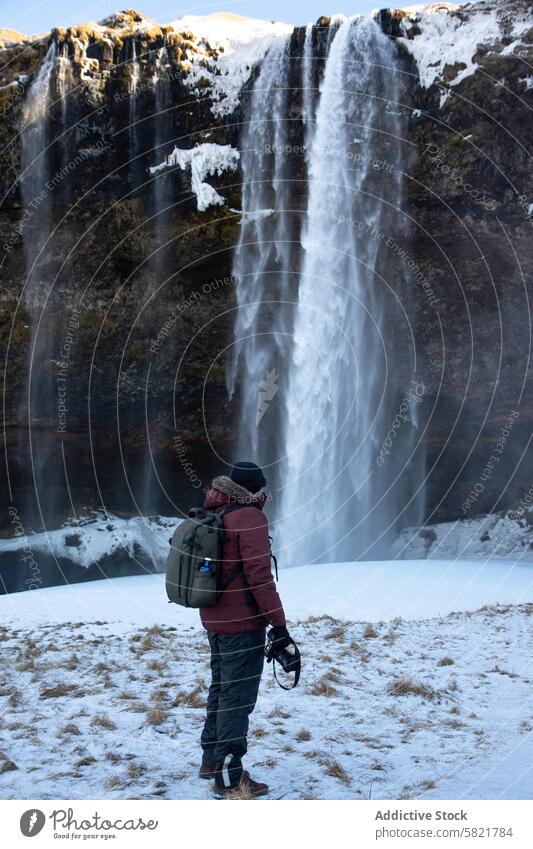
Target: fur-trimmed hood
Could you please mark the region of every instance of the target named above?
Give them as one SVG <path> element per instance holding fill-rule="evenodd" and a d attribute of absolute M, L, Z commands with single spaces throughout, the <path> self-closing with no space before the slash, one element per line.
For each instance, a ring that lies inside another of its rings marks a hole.
<path fill-rule="evenodd" d="M 204 505 L 206 508 L 212 510 L 230 504 L 248 504 L 262 509 L 266 500 L 266 495 L 262 492 L 252 494 L 245 488 L 236 483 L 228 476 L 223 475 L 213 479 L 211 487 L 206 494 Z"/>

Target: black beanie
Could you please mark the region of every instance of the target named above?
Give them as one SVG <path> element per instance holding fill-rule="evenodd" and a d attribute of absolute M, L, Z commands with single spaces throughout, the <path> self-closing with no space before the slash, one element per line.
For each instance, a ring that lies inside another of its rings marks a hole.
<path fill-rule="evenodd" d="M 266 480 L 262 471 L 257 465 L 252 462 L 237 462 L 231 470 L 230 476 L 231 480 L 243 487 L 252 493 L 256 493 L 266 485 Z"/>

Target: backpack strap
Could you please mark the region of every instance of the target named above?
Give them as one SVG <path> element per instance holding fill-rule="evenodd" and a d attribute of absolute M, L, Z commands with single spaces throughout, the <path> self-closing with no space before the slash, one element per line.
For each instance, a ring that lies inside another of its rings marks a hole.
<path fill-rule="evenodd" d="M 232 571 L 220 589 L 223 593 L 239 574 L 241 573 L 244 584 L 244 590 L 246 602 L 248 606 L 252 606 L 256 604 L 248 584 L 244 575 L 244 571 L 242 565 L 239 565 Z M 251 505 L 236 503 L 221 511 L 221 515 L 223 516 L 235 510 L 250 506 Z"/>

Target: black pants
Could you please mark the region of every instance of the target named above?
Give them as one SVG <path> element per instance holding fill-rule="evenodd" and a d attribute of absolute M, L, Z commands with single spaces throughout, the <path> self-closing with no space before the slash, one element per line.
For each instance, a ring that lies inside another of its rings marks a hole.
<path fill-rule="evenodd" d="M 237 786 L 242 774 L 242 758 L 247 750 L 247 737 L 250 714 L 255 707 L 264 662 L 265 628 L 257 631 L 235 635 L 218 635 L 208 631 L 208 637 L 211 649 L 211 667 L 212 679 L 208 695 L 207 714 L 201 738 L 204 760 L 217 766 L 215 781 L 220 786 Z"/>

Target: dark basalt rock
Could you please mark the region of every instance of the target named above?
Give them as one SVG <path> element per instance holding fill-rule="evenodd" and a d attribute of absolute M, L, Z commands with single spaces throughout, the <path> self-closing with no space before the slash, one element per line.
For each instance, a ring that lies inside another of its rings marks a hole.
<path fill-rule="evenodd" d="M 206 141 L 239 146 L 239 123 L 246 117 L 247 85 L 235 114 L 214 118 L 207 88 L 193 94 L 186 84 L 187 52 L 196 48 L 188 35 L 157 26 L 141 35 L 132 29 L 137 18 L 114 16 L 105 35 L 86 26 L 54 31 L 52 37 L 67 50 L 71 71 L 68 98 L 50 111 L 51 133 L 57 138 L 64 120 L 74 129 L 52 148 L 52 174 L 71 162 L 79 162 L 48 195 L 51 238 L 43 273 L 43 293 L 50 278 L 57 277 L 46 311 L 56 315 L 55 331 L 61 345 L 74 312 L 78 310 L 68 370 L 68 419 L 65 433 L 58 434 L 56 410 L 48 406 L 33 427 L 55 469 L 76 469 L 69 490 L 58 486 L 57 517 L 62 518 L 78 505 L 103 502 L 111 509 L 136 512 L 143 485 L 148 438 L 159 478 L 150 510 L 175 513 L 201 498 L 174 447 L 176 435 L 186 447 L 186 461 L 204 485 L 236 447 L 238 397 L 228 402 L 223 359 L 232 337 L 236 293 L 231 276 L 233 248 L 238 238 L 241 180 L 239 171 L 208 178 L 227 203 L 198 213 L 187 175 L 175 168 L 159 181 L 158 197 L 148 168 L 168 154 L 176 142 L 185 147 Z M 531 451 L 527 446 L 533 418 L 533 389 L 526 361 L 529 348 L 529 305 L 533 293 L 528 253 L 532 224 L 523 190 L 532 176 L 528 156 L 532 89 L 526 89 L 523 58 L 531 60 L 526 36 L 518 58 L 492 50 L 478 52 L 479 71 L 465 78 L 441 105 L 441 86 L 419 87 L 413 58 L 401 47 L 409 84 L 409 139 L 414 153 L 407 180 L 412 226 L 406 251 L 430 282 L 435 302 L 418 285 L 415 336 L 426 377 L 425 412 L 432 415 L 423 437 L 428 449 L 428 521 L 457 519 L 464 500 L 478 479 L 513 409 L 520 409 L 501 462 L 496 466 L 472 512 L 491 510 L 502 492 L 500 508 L 517 501 L 530 484 Z M 6 362 L 5 433 L 13 498 L 21 510 L 33 495 L 33 476 L 24 410 L 27 369 L 34 321 L 21 297 L 26 275 L 23 239 L 16 235 L 24 219 L 20 189 L 20 123 L 22 102 L 47 50 L 48 39 L 1 47 L 0 130 L 0 245 L 12 245 L 1 251 L 0 342 Z M 159 96 L 168 98 L 162 122 L 154 120 L 157 90 L 153 83 L 154 53 L 166 44 L 172 72 Z M 301 99 L 296 79 L 290 96 L 291 144 L 302 146 Z M 403 13 L 385 9 L 378 14 L 383 31 L 398 39 Z M 313 33 L 316 58 L 324 59 L 330 18 L 320 18 Z M 130 95 L 132 44 L 141 58 L 138 94 Z M 48 359 L 41 379 L 53 386 L 60 350 Z M 301 55 L 306 30 L 295 29 L 290 54 Z M 303 181 L 295 191 L 294 206 L 304 205 L 306 187 Z M 293 155 L 294 175 L 303 175 L 302 155 Z M 10 503 L 9 489 L 1 488 L 2 510 Z M 161 223 L 156 214 L 162 203 L 168 209 Z M 316 61 L 317 85 L 325 62 Z M 38 519 L 32 514 L 27 526 L 38 527 Z"/>

